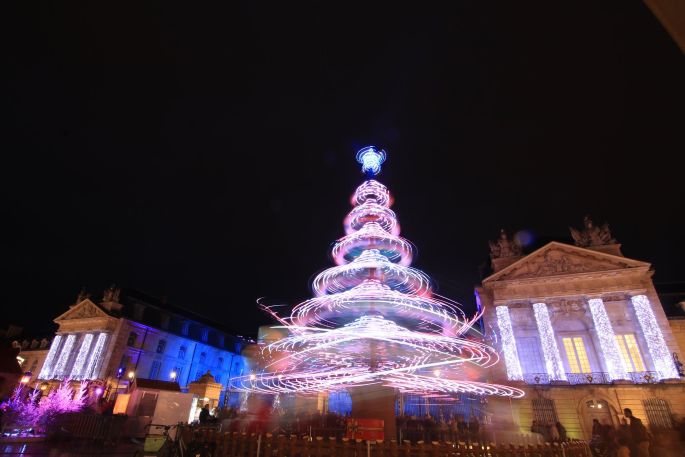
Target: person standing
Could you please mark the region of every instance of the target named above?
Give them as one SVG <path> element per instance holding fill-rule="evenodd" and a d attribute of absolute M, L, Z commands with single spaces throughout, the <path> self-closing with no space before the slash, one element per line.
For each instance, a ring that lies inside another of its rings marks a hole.
<path fill-rule="evenodd" d="M 209 404 L 205 404 L 201 411 L 199 415 L 199 421 L 201 425 L 208 423 L 210 417 Z"/>
<path fill-rule="evenodd" d="M 474 415 L 473 414 L 470 418 L 468 425 L 469 430 L 470 438 L 473 441 L 479 441 L 480 437 L 480 424 L 478 418 Z"/>
<path fill-rule="evenodd" d="M 640 457 L 649 457 L 649 445 L 648 436 L 646 428 L 640 419 L 634 416 L 631 409 L 625 407 L 624 414 L 630 421 L 629 430 L 630 428 L 631 442 L 631 456 Z"/>
<path fill-rule="evenodd" d="M 560 440 L 560 434 L 558 429 L 555 423 L 550 423 L 549 425 L 550 437 L 550 441 L 553 442 L 559 442 Z"/>
<path fill-rule="evenodd" d="M 567 441 L 567 432 L 564 426 L 558 421 L 556 423 L 556 427 L 558 431 L 559 435 L 559 439 L 562 443 L 563 442 Z"/>

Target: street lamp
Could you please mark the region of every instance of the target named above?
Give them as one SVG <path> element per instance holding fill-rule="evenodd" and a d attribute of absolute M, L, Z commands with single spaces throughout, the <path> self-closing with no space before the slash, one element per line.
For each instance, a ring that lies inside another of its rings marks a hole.
<path fill-rule="evenodd" d="M 127 389 L 130 393 L 132 383 L 135 375 L 135 372 L 133 371 L 129 371 L 127 376 L 129 380 L 127 388 Z"/>
<path fill-rule="evenodd" d="M 22 377 L 21 376 L 20 383 L 24 386 L 25 386 L 29 383 L 32 376 L 32 374 L 29 370 L 27 373 L 26 371 Z"/>
<path fill-rule="evenodd" d="M 174 381 L 175 381 L 177 376 L 177 372 L 174 370 L 175 371 L 171 371 L 170 376 L 171 380 Z"/>

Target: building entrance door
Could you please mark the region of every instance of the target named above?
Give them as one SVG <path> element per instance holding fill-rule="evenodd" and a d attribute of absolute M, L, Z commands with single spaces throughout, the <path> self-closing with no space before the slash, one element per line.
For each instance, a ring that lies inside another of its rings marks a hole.
<path fill-rule="evenodd" d="M 588 439 L 592 437 L 592 432 L 594 419 L 597 419 L 601 425 L 608 425 L 615 428 L 614 420 L 610 405 L 605 400 L 593 399 L 585 402 L 583 416 L 586 436 Z"/>

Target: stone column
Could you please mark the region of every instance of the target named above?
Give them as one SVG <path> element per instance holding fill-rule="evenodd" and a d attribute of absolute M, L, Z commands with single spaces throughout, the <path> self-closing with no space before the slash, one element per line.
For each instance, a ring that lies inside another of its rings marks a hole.
<path fill-rule="evenodd" d="M 551 323 L 546 303 L 534 303 L 533 308 L 535 317 L 540 337 L 541 344 L 547 372 L 549 374 L 552 381 L 567 381 L 566 374 L 563 365 L 553 329 Z"/>
<path fill-rule="evenodd" d="M 76 334 L 68 334 L 62 347 L 58 358 L 55 364 L 53 372 L 51 377 L 57 379 L 63 379 L 69 375 L 70 371 L 70 366 L 69 366 L 72 356 L 77 336 Z"/>
<path fill-rule="evenodd" d="M 649 351 L 651 358 L 659 379 L 679 379 L 679 375 L 670 352 L 657 322 L 649 300 L 646 295 L 636 295 L 631 298 L 637 319 L 639 323 L 648 346 Z"/>
<path fill-rule="evenodd" d="M 84 379 L 95 379 L 99 378 L 100 372 L 102 365 L 102 360 L 104 356 L 103 351 L 107 338 L 107 333 L 99 333 L 94 346 L 89 358 L 84 374 Z"/>
<path fill-rule="evenodd" d="M 71 371 L 70 378 L 74 380 L 79 380 L 83 379 L 83 372 L 86 365 L 87 357 L 90 351 L 93 340 L 93 333 L 86 333 L 81 340 L 79 346 L 78 354 L 77 355 Z"/>
<path fill-rule="evenodd" d="M 51 379 L 52 372 L 62 340 L 62 335 L 56 334 L 52 342 L 50 349 L 41 369 L 40 373 L 38 378 L 47 380 Z"/>
<path fill-rule="evenodd" d="M 496 306 L 497 321 L 500 332 L 502 352 L 503 352 L 506 366 L 507 376 L 508 380 L 523 380 L 522 370 L 520 364 L 516 343 L 509 313 L 509 308 L 506 306 Z"/>
<path fill-rule="evenodd" d="M 595 329 L 600 345 L 603 360 L 611 380 L 622 379 L 628 379 L 627 373 L 631 369 L 625 366 L 625 362 L 622 357 L 620 349 L 612 326 L 602 299 L 600 298 L 588 299 L 588 305 L 590 309 Z"/>

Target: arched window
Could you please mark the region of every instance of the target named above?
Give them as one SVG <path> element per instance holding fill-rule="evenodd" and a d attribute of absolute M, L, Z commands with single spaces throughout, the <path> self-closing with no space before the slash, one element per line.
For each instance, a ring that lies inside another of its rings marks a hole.
<path fill-rule="evenodd" d="M 181 346 L 179 349 L 178 358 L 182 360 L 184 360 L 186 356 L 186 353 L 187 349 L 185 346 Z"/>
<path fill-rule="evenodd" d="M 218 357 L 217 360 L 217 367 L 221 368 L 222 367 L 223 367 L 224 360 L 223 357 Z"/>
<path fill-rule="evenodd" d="M 167 344 L 166 340 L 159 340 L 158 343 L 156 352 L 160 354 L 164 352 Z"/>
<path fill-rule="evenodd" d="M 199 362 L 203 364 L 207 362 L 206 361 L 207 356 L 206 352 L 202 352 L 200 355 Z"/>
<path fill-rule="evenodd" d="M 137 337 L 138 337 L 137 333 L 133 332 L 130 332 L 129 337 L 128 335 L 127 345 L 132 347 L 136 345 Z"/>

